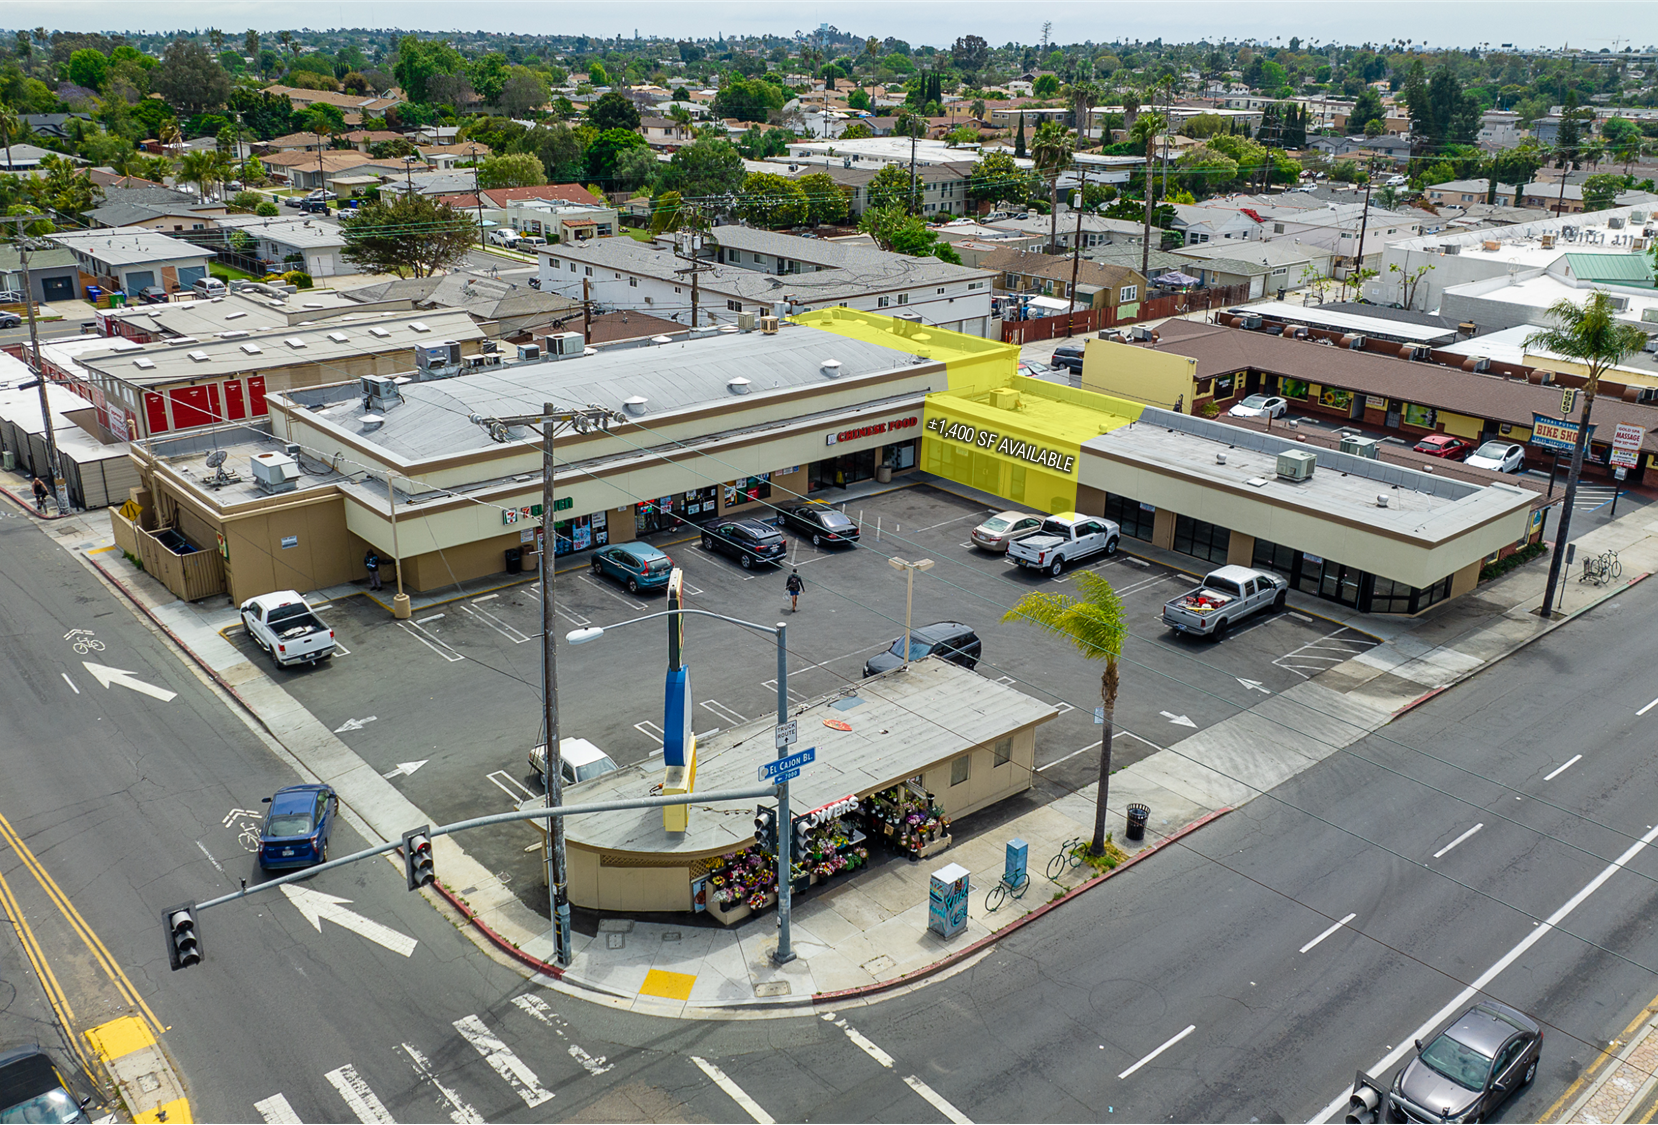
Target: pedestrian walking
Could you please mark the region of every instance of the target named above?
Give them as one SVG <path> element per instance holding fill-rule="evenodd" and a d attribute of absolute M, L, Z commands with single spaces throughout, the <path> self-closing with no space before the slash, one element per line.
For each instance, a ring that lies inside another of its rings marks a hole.
<path fill-rule="evenodd" d="M 50 490 L 43 480 L 37 476 L 33 480 L 32 485 L 36 506 L 41 512 L 45 512 L 46 501 Z"/>
<path fill-rule="evenodd" d="M 383 589 L 380 574 L 381 559 L 371 547 L 365 555 L 364 564 L 367 571 L 369 582 L 369 589 L 376 591 Z"/>
<path fill-rule="evenodd" d="M 791 612 L 798 612 L 798 599 L 804 588 L 804 583 L 798 572 L 798 568 L 795 568 L 787 580 L 785 589 L 791 598 Z"/>

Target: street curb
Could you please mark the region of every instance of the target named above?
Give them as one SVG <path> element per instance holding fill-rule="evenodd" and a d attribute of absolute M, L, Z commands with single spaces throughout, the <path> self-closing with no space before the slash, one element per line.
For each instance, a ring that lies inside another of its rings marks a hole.
<path fill-rule="evenodd" d="M 49 515 L 26 500 L 5 486 L 0 486 L 0 494 L 4 495 L 37 519 L 48 521 L 53 521 L 66 518 L 73 513 L 60 513 Z"/>
<path fill-rule="evenodd" d="M 1607 590 L 1593 601 L 1571 614 L 1551 622 L 1543 629 L 1455 677 L 1449 682 L 1425 693 L 1391 713 L 1390 722 L 1399 718 L 1437 696 L 1459 685 L 1466 680 L 1492 667 L 1554 631 L 1577 620 L 1581 616 L 1627 591 L 1652 576 L 1652 572 L 1642 572 L 1621 585 Z"/>
<path fill-rule="evenodd" d="M 504 953 L 537 972 L 559 981 L 565 980 L 566 970 L 536 958 L 509 941 L 480 919 L 479 914 L 440 881 L 433 881 L 432 886 L 437 893 L 471 925 L 487 937 L 489 941 Z M 570 980 L 573 985 L 579 982 Z"/>

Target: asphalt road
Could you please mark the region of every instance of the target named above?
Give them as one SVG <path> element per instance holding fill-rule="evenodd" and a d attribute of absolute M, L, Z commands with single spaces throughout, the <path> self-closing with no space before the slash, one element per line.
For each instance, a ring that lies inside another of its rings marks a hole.
<path fill-rule="evenodd" d="M 1000 622 L 1003 611 L 1027 591 L 1072 589 L 1070 574 L 1056 581 L 970 547 L 966 533 L 988 513 L 976 503 L 926 485 L 887 493 L 848 507 L 866 530 L 858 548 L 818 550 L 790 534 L 791 559 L 808 585 L 794 614 L 782 589 L 786 570 L 745 571 L 727 557 L 705 553 L 695 539 L 658 537 L 686 573 L 691 605 L 764 624 L 789 624 L 790 696 L 804 701 L 859 679 L 864 661 L 902 633 L 905 587 L 885 559 L 931 557 L 938 563 L 916 579 L 914 621 L 961 620 L 977 629 L 985 645 L 978 671 L 1061 707 L 1064 713 L 1038 730 L 1036 788 L 956 826 L 969 835 L 1096 779 L 1098 670 L 1030 627 Z M 540 606 L 537 587 L 521 585 L 431 608 L 399 623 L 366 599 L 340 599 L 323 613 L 348 651 L 327 665 L 277 674 L 290 693 L 382 774 L 405 762 L 425 761 L 415 773 L 392 782 L 442 823 L 499 811 L 540 790 L 525 753 L 540 741 Z M 1158 621 L 1162 603 L 1190 586 L 1190 576 L 1121 555 L 1086 564 L 1114 582 L 1131 616 L 1113 764 L 1123 767 L 1298 682 L 1372 645 L 1372 639 L 1332 622 L 1293 612 L 1264 614 L 1241 625 L 1219 644 L 1171 633 Z M 560 644 L 561 732 L 593 741 L 624 766 L 659 752 L 665 639 L 655 623 L 616 631 L 578 648 Z M 769 714 L 775 709 L 775 644 L 770 638 L 699 619 L 689 626 L 688 650 L 700 733 Z M 661 594 L 634 595 L 584 569 L 555 578 L 561 629 L 627 620 L 660 609 Z M 511 881 L 532 909 L 545 910 L 545 895 L 527 827 L 506 826 L 474 836 L 468 849 Z M 240 633 L 232 636 L 256 663 L 268 666 Z"/>

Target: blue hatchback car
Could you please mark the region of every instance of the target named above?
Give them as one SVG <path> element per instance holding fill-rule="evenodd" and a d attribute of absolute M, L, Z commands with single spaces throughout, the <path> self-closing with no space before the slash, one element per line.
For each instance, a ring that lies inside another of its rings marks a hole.
<path fill-rule="evenodd" d="M 303 784 L 283 788 L 265 801 L 270 805 L 261 834 L 258 864 L 265 870 L 308 866 L 326 861 L 329 841 L 338 807 L 337 795 L 328 785 Z"/>
<path fill-rule="evenodd" d="M 667 586 L 674 563 L 666 553 L 650 545 L 638 542 L 601 547 L 592 557 L 591 568 L 595 576 L 609 576 L 622 584 L 631 592 L 636 593 L 643 589 L 658 589 Z"/>

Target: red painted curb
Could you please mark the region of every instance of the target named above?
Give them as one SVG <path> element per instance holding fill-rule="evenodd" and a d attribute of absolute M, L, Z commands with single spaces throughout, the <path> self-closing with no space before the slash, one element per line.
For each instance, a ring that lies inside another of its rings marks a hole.
<path fill-rule="evenodd" d="M 431 886 L 473 926 L 481 932 L 500 950 L 533 970 L 556 979 L 563 979 L 566 970 L 536 958 L 506 940 L 480 919 L 476 913 L 445 886 L 436 880 Z"/>
<path fill-rule="evenodd" d="M 66 518 L 69 513 L 60 513 L 53 515 L 49 515 L 8 488 L 0 485 L 0 492 L 32 515 L 39 519 L 50 521 Z"/>
<path fill-rule="evenodd" d="M 1114 875 L 1131 867 L 1140 861 L 1231 811 L 1229 806 L 1208 813 L 1133 856 L 1115 868 L 1083 883 L 1025 915 L 1010 925 L 946 956 L 938 962 L 892 980 L 838 991 L 814 994 L 810 1001 L 815 1005 L 874 995 L 926 978 L 971 956 Z"/>

